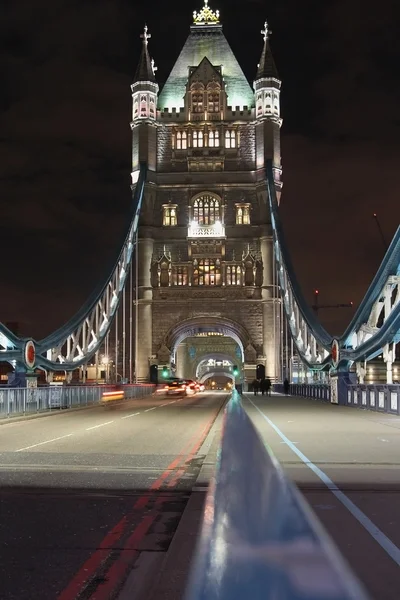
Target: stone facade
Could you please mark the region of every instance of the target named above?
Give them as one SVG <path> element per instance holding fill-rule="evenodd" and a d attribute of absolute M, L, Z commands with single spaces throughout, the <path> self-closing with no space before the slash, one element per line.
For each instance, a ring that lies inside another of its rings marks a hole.
<path fill-rule="evenodd" d="M 264 68 L 252 91 L 222 33 L 222 28 L 218 21 L 210 23 L 194 23 L 182 52 L 157 100 L 157 113 L 151 118 L 151 106 L 145 107 L 145 80 L 134 84 L 140 93 L 135 101 L 143 101 L 145 118 L 133 114 L 132 182 L 134 187 L 140 160 L 148 163 L 148 175 L 139 230 L 139 307 L 140 353 L 138 364 L 138 380 L 148 380 L 150 364 L 164 363 L 167 357 L 176 372 L 182 371 L 182 361 L 189 365 L 179 344 L 189 337 L 194 340 L 208 331 L 231 337 L 241 350 L 242 373 L 253 378 L 257 362 L 265 365 L 268 376 L 276 377 L 276 357 L 278 350 L 277 315 L 279 311 L 273 279 L 272 235 L 268 210 L 265 171 L 266 160 L 272 159 L 278 195 L 281 187 L 279 93 L 280 83 L 273 73 L 267 77 Z M 150 64 L 146 36 L 141 60 L 143 65 Z M 269 51 L 268 38 L 265 34 L 262 61 Z M 242 97 L 245 105 L 230 104 L 231 97 L 236 101 Z M 152 95 L 156 87 L 154 82 L 148 85 Z M 272 107 L 262 103 L 272 97 Z"/>

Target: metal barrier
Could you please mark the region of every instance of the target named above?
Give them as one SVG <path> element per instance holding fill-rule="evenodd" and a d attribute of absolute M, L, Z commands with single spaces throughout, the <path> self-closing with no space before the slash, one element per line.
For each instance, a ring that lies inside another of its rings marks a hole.
<path fill-rule="evenodd" d="M 223 434 L 215 476 L 210 485 L 205 504 L 201 534 L 192 566 L 184 600 L 274 600 L 279 597 L 288 600 L 366 600 L 367 596 L 295 486 L 286 477 L 270 450 L 266 448 L 242 406 L 237 392 L 233 392 L 225 412 Z"/>
<path fill-rule="evenodd" d="M 115 386 L 107 386 L 103 385 L 93 386 L 85 386 L 54 386 L 31 388 L 0 388 L 0 418 L 8 418 L 13 416 L 26 415 L 50 411 L 57 409 L 67 409 L 100 404 L 101 399 L 103 392 L 115 390 Z M 153 393 L 155 386 L 150 384 L 131 384 L 122 386 L 125 392 L 125 400 L 144 397 Z"/>
<path fill-rule="evenodd" d="M 395 384 L 391 385 L 387 384 L 369 385 L 351 385 L 347 386 L 347 405 L 349 406 L 400 415 L 400 384 Z"/>
<path fill-rule="evenodd" d="M 289 389 L 290 395 L 296 396 L 313 398 L 322 400 L 330 402 L 331 398 L 331 392 L 330 385 L 328 384 L 310 383 L 312 384 L 290 384 Z M 284 394 L 284 389 L 283 384 L 273 384 L 273 390 L 279 393 Z"/>

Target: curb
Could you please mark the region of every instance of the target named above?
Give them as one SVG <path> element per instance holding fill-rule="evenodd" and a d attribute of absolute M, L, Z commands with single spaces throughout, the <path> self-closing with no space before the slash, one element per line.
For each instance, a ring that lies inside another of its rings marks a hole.
<path fill-rule="evenodd" d="M 0 426 L 14 423 L 23 421 L 27 421 L 46 417 L 50 417 L 63 414 L 68 414 L 74 412 L 96 408 L 101 407 L 100 403 L 98 404 L 94 404 L 87 406 L 61 409 L 54 409 L 50 411 L 42 412 L 31 414 L 27 414 L 14 417 L 4 417 L 0 418 Z"/>

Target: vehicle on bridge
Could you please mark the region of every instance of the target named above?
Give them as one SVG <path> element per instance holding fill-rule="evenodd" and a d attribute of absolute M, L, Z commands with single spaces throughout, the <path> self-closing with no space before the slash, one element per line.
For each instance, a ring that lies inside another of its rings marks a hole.
<path fill-rule="evenodd" d="M 101 399 L 101 405 L 110 408 L 123 401 L 125 397 L 125 393 L 123 389 L 114 389 L 116 390 L 107 391 L 103 392 Z"/>
<path fill-rule="evenodd" d="M 193 395 L 202 390 L 200 384 L 193 380 L 187 379 L 172 379 L 166 386 L 166 391 L 167 395 Z"/>

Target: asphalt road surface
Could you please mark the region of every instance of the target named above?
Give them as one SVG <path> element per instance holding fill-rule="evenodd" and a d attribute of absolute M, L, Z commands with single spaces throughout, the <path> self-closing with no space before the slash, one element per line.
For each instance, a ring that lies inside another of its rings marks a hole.
<path fill-rule="evenodd" d="M 311 399 L 278 396 L 266 397 L 244 394 L 243 404 L 266 444 L 268 444 L 288 475 L 296 484 L 355 573 L 375 600 L 400 600 L 400 417 L 387 414 L 334 405 Z"/>
<path fill-rule="evenodd" d="M 103 600 L 114 598 L 142 551 L 163 552 L 167 550 L 177 527 L 202 463 L 202 458 L 198 453 L 227 397 L 224 393 L 202 393 L 189 398 L 153 397 L 128 402 L 117 409 L 96 408 L 0 425 L 0 600 Z"/>

